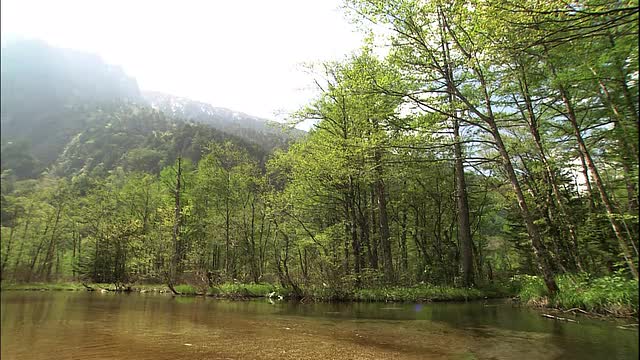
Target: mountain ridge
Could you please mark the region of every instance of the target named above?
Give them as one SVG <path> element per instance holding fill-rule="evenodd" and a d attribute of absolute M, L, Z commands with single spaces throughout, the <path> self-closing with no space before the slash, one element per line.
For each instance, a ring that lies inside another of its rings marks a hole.
<path fill-rule="evenodd" d="M 131 102 L 150 106 L 178 119 L 191 120 L 216 127 L 241 128 L 245 126 L 275 134 L 279 133 L 273 129 L 288 130 L 289 127 L 274 120 L 251 115 L 245 112 L 223 107 L 216 107 L 211 104 L 186 97 L 153 90 L 141 90 L 134 76 L 127 75 L 121 66 L 106 63 L 99 55 L 72 49 L 54 47 L 40 40 L 20 40 L 3 45 L 1 68 L 2 106 L 3 125 L 7 125 L 7 118 L 12 116 L 25 100 L 33 100 L 42 107 L 59 108 L 71 104 L 117 101 Z M 305 134 L 304 130 L 292 128 L 291 132 L 298 135 Z M 37 107 L 25 110 L 42 110 Z"/>
<path fill-rule="evenodd" d="M 178 96 L 152 91 L 141 91 L 134 77 L 127 75 L 121 67 L 105 63 L 99 56 L 74 50 L 53 47 L 41 41 L 23 41 L 6 45 L 2 50 L 0 137 L 2 147 L 1 170 L 13 169 L 19 178 L 37 177 L 44 171 L 52 171 L 65 176 L 102 166 L 107 170 L 120 166 L 136 169 L 132 159 L 145 159 L 153 162 L 145 168 L 157 170 L 183 152 L 187 152 L 192 160 L 197 161 L 209 142 L 221 142 L 230 141 L 248 150 L 261 164 L 275 148 L 285 148 L 293 141 L 304 134 L 303 130 L 289 129 L 274 121 Z M 112 154 L 105 153 L 97 146 L 111 147 Z M 119 144 L 121 148 L 113 148 L 112 144 Z"/>
<path fill-rule="evenodd" d="M 278 138 L 283 138 L 282 140 L 296 139 L 304 135 L 305 131 L 287 126 L 276 121 L 251 115 L 223 107 L 215 107 L 209 103 L 198 101 L 188 98 L 161 92 L 144 90 L 142 96 L 148 105 L 170 116 L 192 121 L 211 126 L 225 132 L 245 138 L 263 138 L 264 143 L 269 137 Z"/>

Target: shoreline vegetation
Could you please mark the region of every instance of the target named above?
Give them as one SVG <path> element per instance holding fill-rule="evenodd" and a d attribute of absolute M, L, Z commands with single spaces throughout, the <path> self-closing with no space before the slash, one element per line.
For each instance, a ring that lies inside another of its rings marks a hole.
<path fill-rule="evenodd" d="M 548 310 L 558 314 L 580 314 L 597 318 L 638 318 L 638 282 L 618 276 L 609 276 L 591 279 L 584 275 L 557 276 L 560 292 L 554 295 L 549 295 L 542 279 L 538 276 L 524 275 L 516 275 L 509 282 L 478 288 L 459 288 L 443 286 L 423 285 L 407 287 L 398 286 L 354 289 L 332 289 L 327 287 L 310 286 L 302 289 L 302 296 L 297 296 L 290 290 L 274 284 L 226 283 L 205 288 L 188 284 L 175 285 L 175 290 L 182 296 L 204 296 L 222 299 L 237 300 L 245 300 L 253 298 L 294 299 L 304 302 L 448 302 L 468 301 L 507 298 L 526 306 Z M 2 282 L 1 291 L 84 291 L 158 293 L 173 293 L 166 284 L 134 284 L 117 286 L 113 284 L 99 283 L 64 282 L 52 283 L 16 283 Z M 565 318 L 543 314 L 541 315 L 561 320 Z"/>
<path fill-rule="evenodd" d="M 556 280 L 559 290 L 556 294 L 550 295 L 543 281 L 540 277 L 528 275 L 519 275 L 513 278 L 515 288 L 519 289 L 517 295 L 520 302 L 533 307 L 548 308 L 565 313 L 581 313 L 589 315 L 623 318 L 638 318 L 639 291 L 638 282 L 618 275 L 590 278 L 587 274 L 557 275 Z"/>
<path fill-rule="evenodd" d="M 302 301 L 327 301 L 362 302 L 424 302 L 467 301 L 488 299 L 507 298 L 513 295 L 508 289 L 498 287 L 478 289 L 474 288 L 460 288 L 424 285 L 409 287 L 391 286 L 393 287 L 365 288 L 346 291 L 313 286 L 302 289 L 302 296 L 297 296 L 290 290 L 277 285 L 262 283 L 256 284 L 234 283 L 226 283 L 213 286 L 206 289 L 188 284 L 181 284 L 174 287 L 177 292 L 177 296 L 204 296 L 234 300 L 257 298 L 295 299 Z M 61 283 L 2 283 L 1 291 L 90 291 L 113 292 L 166 293 L 172 293 L 171 289 L 165 284 L 136 284 L 121 286 L 103 283 L 59 282 Z"/>

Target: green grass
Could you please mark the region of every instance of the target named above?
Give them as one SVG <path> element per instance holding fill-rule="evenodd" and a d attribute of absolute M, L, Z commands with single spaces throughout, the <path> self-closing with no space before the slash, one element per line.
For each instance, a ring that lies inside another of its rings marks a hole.
<path fill-rule="evenodd" d="M 167 285 L 163 284 L 136 284 L 131 286 L 133 291 L 142 292 L 170 292 L 170 290 Z"/>
<path fill-rule="evenodd" d="M 479 289 L 461 289 L 424 285 L 422 286 L 410 288 L 394 288 L 364 289 L 355 291 L 354 296 L 354 300 L 361 301 L 408 301 L 412 302 L 433 301 L 458 300 L 480 299 L 485 296 Z"/>
<path fill-rule="evenodd" d="M 177 292 L 183 295 L 198 295 L 199 291 L 194 287 L 190 285 L 186 284 L 179 284 L 181 285 L 177 285 L 174 287 Z"/>
<path fill-rule="evenodd" d="M 380 288 L 355 290 L 353 300 L 358 301 L 387 301 L 410 302 L 449 301 L 462 301 L 501 297 L 509 296 L 508 294 L 496 289 L 462 288 L 457 288 L 442 286 L 424 285 L 413 287 L 400 287 Z"/>
<path fill-rule="evenodd" d="M 510 295 L 507 290 L 500 288 L 486 289 L 475 289 L 457 288 L 427 285 L 422 285 L 414 287 L 388 287 L 357 289 L 344 290 L 317 286 L 306 287 L 302 289 L 304 297 L 310 300 L 321 301 L 405 302 L 450 301 L 459 301 L 501 297 L 505 297 Z M 292 292 L 279 286 L 265 283 L 254 284 L 226 283 L 209 288 L 206 295 L 215 297 L 236 299 L 265 297 L 271 294 L 277 297 L 293 298 Z M 86 290 L 81 283 L 40 283 L 18 284 L 2 283 L 2 290 Z M 169 292 L 168 286 L 161 284 L 132 285 L 132 291 L 145 292 Z M 175 290 L 183 295 L 202 295 L 202 292 L 192 285 L 182 284 L 175 286 Z M 95 289 L 113 289 L 113 284 L 87 284 Z"/>
<path fill-rule="evenodd" d="M 241 298 L 256 297 L 265 297 L 272 292 L 279 293 L 280 288 L 274 285 L 261 283 L 257 284 L 249 284 L 227 283 L 216 286 L 210 288 L 208 294 L 212 296 L 221 297 Z"/>
<path fill-rule="evenodd" d="M 2 282 L 1 290 L 6 291 L 18 290 L 25 291 L 77 291 L 86 290 L 85 286 L 78 282 L 70 282 L 48 283 L 37 282 L 33 283 L 16 283 Z M 169 290 L 167 286 L 162 284 L 141 284 L 132 286 L 132 291 L 155 292 L 168 292 Z M 105 283 L 90 283 L 86 284 L 96 290 L 104 289 L 115 290 L 115 286 L 113 284 Z"/>
<path fill-rule="evenodd" d="M 458 288 L 430 285 L 420 285 L 411 287 L 373 287 L 369 288 L 337 289 L 325 287 L 307 287 L 302 289 L 304 298 L 321 301 L 345 301 L 368 302 L 415 302 L 448 301 L 460 301 L 475 300 L 489 298 L 500 298 L 512 296 L 513 292 L 506 287 Z"/>
<path fill-rule="evenodd" d="M 9 290 L 35 291 L 58 290 L 63 290 L 72 291 L 83 290 L 86 288 L 80 283 L 74 283 L 70 282 L 60 283 L 7 283 L 3 282 L 0 288 L 2 291 Z"/>
<path fill-rule="evenodd" d="M 509 286 L 500 286 L 477 288 L 458 288 L 429 285 L 422 285 L 411 287 L 382 287 L 358 289 L 354 288 L 345 289 L 320 286 L 302 287 L 303 297 L 309 300 L 322 301 L 396 302 L 463 301 L 490 298 L 508 297 L 516 294 L 523 303 L 530 305 L 551 307 L 565 310 L 574 309 L 611 316 L 634 316 L 638 314 L 638 282 L 618 275 L 590 279 L 587 275 L 563 275 L 556 278 L 560 291 L 554 296 L 549 296 L 541 277 L 528 275 L 518 275 L 513 278 Z M 226 283 L 209 288 L 206 295 L 215 297 L 235 299 L 265 297 L 270 294 L 287 298 L 293 298 L 291 291 L 276 285 L 263 283 L 257 284 Z M 86 289 L 81 283 L 70 282 L 48 283 L 16 283 L 2 282 L 0 289 L 3 291 L 18 290 L 44 291 L 49 290 L 81 291 Z M 170 292 L 165 284 L 137 284 L 132 286 L 132 291 L 147 292 Z M 201 295 L 202 291 L 192 285 L 180 284 L 174 288 L 183 295 Z M 114 289 L 113 284 L 87 284 L 95 289 Z"/>
<path fill-rule="evenodd" d="M 568 275 L 558 276 L 556 280 L 560 291 L 554 296 L 549 296 L 542 279 L 536 276 L 522 275 L 514 278 L 519 288 L 518 296 L 522 302 L 532 305 L 555 307 L 565 310 L 572 309 L 579 309 L 589 312 L 614 316 L 634 316 L 638 314 L 638 282 L 616 275 L 591 279 L 585 275 Z"/>

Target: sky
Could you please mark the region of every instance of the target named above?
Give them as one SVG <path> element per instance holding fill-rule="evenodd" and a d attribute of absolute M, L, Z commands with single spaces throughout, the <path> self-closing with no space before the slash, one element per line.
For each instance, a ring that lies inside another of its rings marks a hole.
<path fill-rule="evenodd" d="M 141 89 L 164 92 L 271 119 L 284 120 L 288 112 L 295 111 L 311 100 L 316 93 L 313 83 L 313 76 L 304 70 L 302 64 L 330 60 L 339 60 L 360 47 L 363 37 L 342 13 L 340 0 L 274 0 L 270 1 L 228 0 L 135 1 L 1 0 L 1 33 L 3 42 L 17 38 L 38 38 L 54 46 L 85 51 L 100 55 L 107 63 L 121 65 L 127 74 L 136 78 Z"/>

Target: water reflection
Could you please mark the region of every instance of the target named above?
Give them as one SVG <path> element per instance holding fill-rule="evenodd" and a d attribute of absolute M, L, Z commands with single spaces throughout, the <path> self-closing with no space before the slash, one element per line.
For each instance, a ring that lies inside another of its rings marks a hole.
<path fill-rule="evenodd" d="M 199 297 L 176 297 L 154 294 L 125 294 L 70 292 L 4 292 L 2 296 L 2 358 L 17 359 L 83 358 L 185 359 L 313 359 L 317 358 L 364 359 L 513 359 L 633 359 L 638 357 L 638 332 L 618 329 L 613 324 L 582 319 L 579 324 L 559 322 L 543 318 L 536 311 L 502 302 L 412 304 L 324 303 L 303 304 L 282 302 L 272 304 L 265 300 L 232 302 Z"/>

